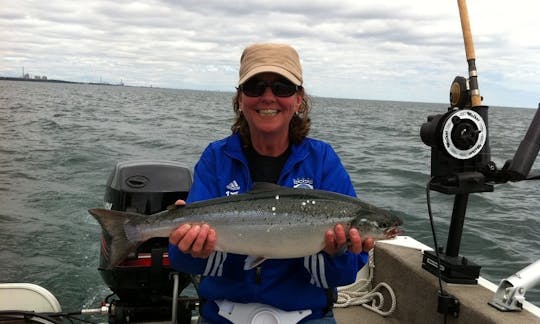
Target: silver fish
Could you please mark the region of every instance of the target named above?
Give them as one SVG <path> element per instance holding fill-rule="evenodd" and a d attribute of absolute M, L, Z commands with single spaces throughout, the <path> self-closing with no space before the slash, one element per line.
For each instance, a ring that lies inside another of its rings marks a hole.
<path fill-rule="evenodd" d="M 270 258 L 293 258 L 306 256 L 320 252 L 324 245 L 324 233 L 338 223 L 344 225 L 346 229 L 353 227 L 358 229 L 362 237 L 370 236 L 376 239 L 392 238 L 400 233 L 401 219 L 387 211 L 346 195 L 320 190 L 286 188 L 277 185 L 256 183 L 251 191 L 243 194 L 200 201 L 151 215 L 143 215 L 103 209 L 90 209 L 89 213 L 95 217 L 103 229 L 111 237 L 110 264 L 111 268 L 119 264 L 144 241 L 154 237 L 166 237 L 182 223 L 208 224 L 216 230 L 217 236 L 215 250 L 252 256 L 259 260 Z"/>

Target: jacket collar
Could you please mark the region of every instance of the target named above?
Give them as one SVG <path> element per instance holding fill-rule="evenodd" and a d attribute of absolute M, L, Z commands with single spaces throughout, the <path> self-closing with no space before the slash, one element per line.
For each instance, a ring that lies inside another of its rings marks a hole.
<path fill-rule="evenodd" d="M 232 158 L 240 161 L 247 165 L 247 160 L 243 151 L 241 142 L 240 137 L 238 133 L 234 133 L 226 139 L 226 144 L 224 148 L 224 153 Z M 287 171 L 291 166 L 297 163 L 306 159 L 309 154 L 308 146 L 309 138 L 305 138 L 301 143 L 297 144 L 293 144 L 291 147 L 291 153 L 288 160 L 285 165 L 283 171 Z"/>

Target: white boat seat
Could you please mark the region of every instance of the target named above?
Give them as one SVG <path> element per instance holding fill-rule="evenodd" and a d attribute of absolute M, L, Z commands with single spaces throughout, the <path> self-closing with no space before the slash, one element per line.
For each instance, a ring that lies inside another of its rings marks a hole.
<path fill-rule="evenodd" d="M 46 289 L 36 284 L 24 283 L 0 283 L 0 310 L 16 310 L 40 312 L 61 312 L 61 307 L 56 297 Z"/>

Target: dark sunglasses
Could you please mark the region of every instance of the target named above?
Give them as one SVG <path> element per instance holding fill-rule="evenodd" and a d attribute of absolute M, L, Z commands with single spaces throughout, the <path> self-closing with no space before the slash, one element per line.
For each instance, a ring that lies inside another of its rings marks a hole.
<path fill-rule="evenodd" d="M 263 95 L 267 87 L 269 87 L 274 95 L 278 97 L 290 97 L 303 87 L 301 87 L 285 80 L 278 80 L 268 83 L 262 80 L 258 79 L 250 79 L 238 87 L 246 96 L 251 97 L 257 97 Z"/>

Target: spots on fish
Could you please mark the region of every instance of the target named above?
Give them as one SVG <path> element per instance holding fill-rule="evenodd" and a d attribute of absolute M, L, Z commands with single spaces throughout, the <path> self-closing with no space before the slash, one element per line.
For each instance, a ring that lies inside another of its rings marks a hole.
<path fill-rule="evenodd" d="M 273 209 L 271 210 L 275 212 L 276 211 L 276 207 L 274 205 L 271 209 Z"/>
<path fill-rule="evenodd" d="M 300 202 L 302 208 L 303 207 L 310 205 L 314 205 L 316 204 L 315 200 L 313 200 L 307 199 L 307 200 Z"/>
<path fill-rule="evenodd" d="M 278 196 L 277 194 L 275 197 L 276 200 L 279 200 L 280 198 L 279 194 Z"/>
<path fill-rule="evenodd" d="M 371 220 L 364 218 L 363 218 L 359 220 L 358 224 L 361 225 L 369 225 L 373 227 L 379 227 L 380 224 L 376 221 L 375 220 Z M 386 224 L 382 224 L 383 226 Z"/>

